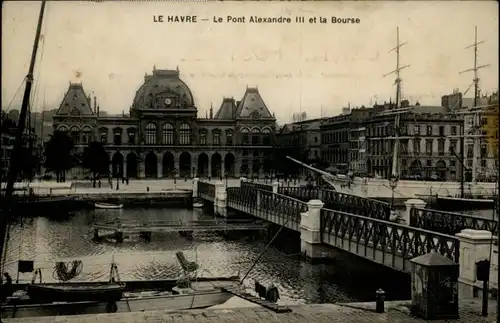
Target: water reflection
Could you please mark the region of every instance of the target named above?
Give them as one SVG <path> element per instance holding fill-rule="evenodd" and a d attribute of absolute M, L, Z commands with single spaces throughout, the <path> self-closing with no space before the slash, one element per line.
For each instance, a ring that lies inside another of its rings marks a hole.
<path fill-rule="evenodd" d="M 26 219 L 12 227 L 7 248 L 5 269 L 13 274 L 16 272 L 16 260 L 21 259 L 35 261 L 35 268 L 41 268 L 44 281 L 56 281 L 53 277 L 53 267 L 56 261 L 83 260 L 83 271 L 74 281 L 104 281 L 108 279 L 111 260 L 117 263 L 121 279 L 157 279 L 177 277 L 181 274 L 181 269 L 177 262 L 175 252 L 182 251 L 189 260 L 198 262 L 203 269 L 201 275 L 212 276 L 244 275 L 265 246 L 265 241 L 251 241 L 244 239 L 230 241 L 214 233 L 195 232 L 191 240 L 176 233 L 153 233 L 151 242 L 146 242 L 135 236 L 130 236 L 122 243 L 92 241 L 93 234 L 90 224 L 94 221 L 105 221 L 118 219 L 123 223 L 130 221 L 147 222 L 157 220 L 180 221 L 187 223 L 194 220 L 214 219 L 200 210 L 166 209 L 124 209 L 122 210 L 88 210 L 75 213 L 75 216 L 66 221 L 52 221 L 46 218 Z M 311 265 L 298 261 L 274 248 L 270 248 L 252 270 L 244 284 L 253 289 L 254 278 L 267 285 L 273 283 L 278 287 L 284 303 L 322 302 L 362 300 L 367 297 L 371 298 L 384 277 L 375 277 L 367 282 L 359 277 L 349 277 L 349 270 L 338 271 L 341 266 Z M 31 274 L 20 274 L 20 280 L 31 280 Z M 394 284 L 390 276 L 387 284 Z"/>

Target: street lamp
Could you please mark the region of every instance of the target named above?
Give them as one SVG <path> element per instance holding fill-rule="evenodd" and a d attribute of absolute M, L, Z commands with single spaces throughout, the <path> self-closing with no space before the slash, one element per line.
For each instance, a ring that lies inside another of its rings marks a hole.
<path fill-rule="evenodd" d="M 391 207 L 392 211 L 394 208 L 394 192 L 398 184 L 398 181 L 396 177 L 394 176 L 393 175 L 390 179 L 389 183 L 390 187 L 392 190 Z"/>
<path fill-rule="evenodd" d="M 119 176 L 120 166 L 118 165 L 115 167 L 117 168 L 116 171 L 116 178 L 117 182 L 116 186 L 116 190 L 119 190 Z"/>

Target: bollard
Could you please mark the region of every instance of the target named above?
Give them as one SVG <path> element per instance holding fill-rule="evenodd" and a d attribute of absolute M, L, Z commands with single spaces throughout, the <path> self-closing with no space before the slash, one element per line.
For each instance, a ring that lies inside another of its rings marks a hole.
<path fill-rule="evenodd" d="M 147 192 L 149 192 L 149 186 L 145 189 L 147 189 Z"/>
<path fill-rule="evenodd" d="M 376 313 L 384 313 L 385 309 L 385 291 L 381 289 L 378 289 L 376 292 Z"/>

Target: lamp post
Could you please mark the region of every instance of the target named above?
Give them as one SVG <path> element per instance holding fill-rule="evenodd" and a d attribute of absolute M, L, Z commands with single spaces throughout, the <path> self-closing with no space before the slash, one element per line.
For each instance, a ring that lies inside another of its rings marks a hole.
<path fill-rule="evenodd" d="M 394 192 L 397 187 L 398 183 L 397 177 L 393 176 L 390 179 L 389 184 L 392 191 L 391 206 L 391 208 L 394 208 Z"/>
<path fill-rule="evenodd" d="M 192 174 L 193 180 L 196 176 L 196 168 L 194 167 L 192 167 Z"/>
<path fill-rule="evenodd" d="M 176 167 L 173 172 L 174 174 L 173 173 L 174 177 L 174 189 L 176 189 L 176 181 L 178 173 L 178 171 Z"/>

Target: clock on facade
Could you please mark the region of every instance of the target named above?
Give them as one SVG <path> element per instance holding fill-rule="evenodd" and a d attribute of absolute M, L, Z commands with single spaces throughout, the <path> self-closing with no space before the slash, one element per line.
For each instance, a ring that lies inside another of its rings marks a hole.
<path fill-rule="evenodd" d="M 166 100 L 164 101 L 167 106 L 171 105 L 172 101 L 170 98 L 166 98 L 168 99 L 164 99 Z"/>

